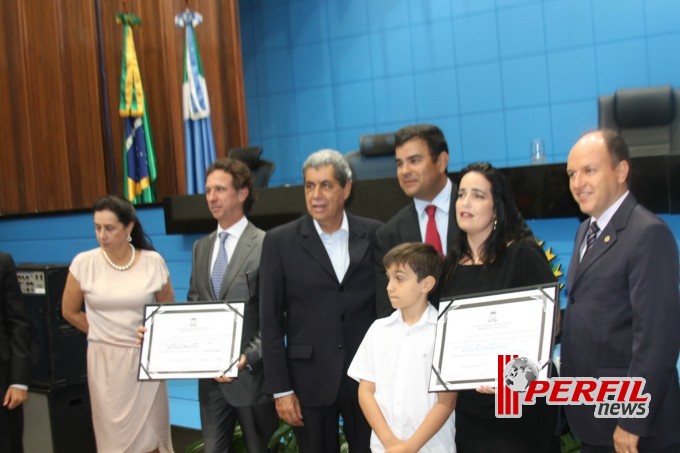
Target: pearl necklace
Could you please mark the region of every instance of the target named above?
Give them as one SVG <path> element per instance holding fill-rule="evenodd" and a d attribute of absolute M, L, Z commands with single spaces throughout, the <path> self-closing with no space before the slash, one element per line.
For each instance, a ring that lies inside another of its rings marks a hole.
<path fill-rule="evenodd" d="M 126 271 L 131 267 L 134 262 L 136 253 L 135 248 L 132 244 L 128 244 L 130 247 L 132 252 L 130 260 L 126 264 L 121 266 L 114 263 L 103 248 L 101 249 L 104 257 L 110 266 L 116 270 L 121 271 Z"/>

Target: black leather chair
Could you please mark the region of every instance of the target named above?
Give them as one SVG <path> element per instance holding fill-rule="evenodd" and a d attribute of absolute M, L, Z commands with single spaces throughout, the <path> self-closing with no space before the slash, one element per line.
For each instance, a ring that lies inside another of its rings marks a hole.
<path fill-rule="evenodd" d="M 349 164 L 352 170 L 354 180 L 378 179 L 379 178 L 396 177 L 395 148 L 395 133 L 383 133 L 379 134 L 363 135 L 360 139 L 360 149 L 349 153 L 345 157 Z"/>
<path fill-rule="evenodd" d="M 253 147 L 244 147 L 231 149 L 228 153 L 229 158 L 242 161 L 249 167 L 254 177 L 254 187 L 259 188 L 264 188 L 268 187 L 269 180 L 275 169 L 275 163 L 273 162 L 259 158 L 263 151 L 262 147 L 255 146 Z"/>
<path fill-rule="evenodd" d="M 598 101 L 599 119 L 599 127 L 613 129 L 620 133 L 630 148 L 631 156 L 635 157 L 644 156 L 680 154 L 680 115 L 678 111 L 680 98 L 680 91 L 669 86 L 616 90 L 615 95 L 601 96 Z"/>

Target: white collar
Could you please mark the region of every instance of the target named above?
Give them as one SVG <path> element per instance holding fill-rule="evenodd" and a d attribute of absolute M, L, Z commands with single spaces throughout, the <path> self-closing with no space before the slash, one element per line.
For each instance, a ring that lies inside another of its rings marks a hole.
<path fill-rule="evenodd" d="M 349 233 L 348 220 L 346 214 L 346 213 L 343 209 L 343 219 L 341 225 L 339 229 L 332 233 L 324 233 L 320 225 L 315 218 L 314 220 L 313 218 L 313 223 L 317 232 L 321 238 L 322 235 L 329 236 L 335 234 L 339 231 L 343 230 Z"/>
<path fill-rule="evenodd" d="M 390 315 L 387 319 L 387 324 L 397 323 L 397 324 L 409 327 L 410 328 L 427 324 L 437 324 L 437 318 L 438 314 L 436 309 L 428 301 L 428 306 L 421 316 L 421 318 L 413 325 L 409 326 L 404 322 L 401 310 L 398 309 Z"/>
<path fill-rule="evenodd" d="M 608 224 L 613 216 L 619 208 L 628 194 L 630 194 L 628 190 L 608 208 L 605 210 L 599 218 L 591 217 L 591 223 L 596 221 L 600 231 L 604 229 Z"/>
<path fill-rule="evenodd" d="M 447 181 L 444 187 L 435 197 L 431 202 L 415 198 L 414 199 L 415 207 L 419 216 L 421 216 L 426 207 L 430 205 L 433 205 L 447 215 L 449 214 L 452 191 L 452 184 L 449 178 L 447 177 Z"/>
<path fill-rule="evenodd" d="M 238 240 L 245 230 L 248 224 L 248 221 L 245 215 L 235 223 L 226 229 L 222 229 L 218 223 L 217 233 L 217 237 L 219 237 L 219 234 L 226 231 L 229 235 L 234 237 Z"/>

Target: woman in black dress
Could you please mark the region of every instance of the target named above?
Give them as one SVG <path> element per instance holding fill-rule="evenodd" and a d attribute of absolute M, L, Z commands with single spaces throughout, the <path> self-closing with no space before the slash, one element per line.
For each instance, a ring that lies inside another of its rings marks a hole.
<path fill-rule="evenodd" d="M 488 163 L 474 163 L 462 170 L 456 205 L 456 220 L 461 232 L 459 242 L 453 244 L 447 256 L 441 285 L 438 292 L 443 297 L 454 296 L 513 288 L 556 281 L 548 261 L 516 207 L 513 196 L 503 175 Z M 478 390 L 459 391 L 456 411 L 456 444 L 458 453 L 481 452 L 560 453 L 559 439 L 555 434 L 557 411 L 555 406 L 548 406 L 541 400 L 534 406 L 523 405 L 521 419 L 496 418 L 494 388 L 481 386 Z"/>

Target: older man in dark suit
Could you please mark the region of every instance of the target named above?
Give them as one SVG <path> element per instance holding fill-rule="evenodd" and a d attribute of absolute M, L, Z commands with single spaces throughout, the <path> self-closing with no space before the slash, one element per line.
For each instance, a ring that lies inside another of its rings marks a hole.
<path fill-rule="evenodd" d="M 581 224 L 577 233 L 567 281 L 569 297 L 562 332 L 561 375 L 568 377 L 643 377 L 646 381 L 644 391 L 652 397 L 646 418 L 595 418 L 592 406 L 565 406 L 567 420 L 573 432 L 583 442 L 582 453 L 609 452 L 625 453 L 650 452 L 680 452 L 680 390 L 676 365 L 680 348 L 680 309 L 678 248 L 672 233 L 666 224 L 639 204 L 628 190 L 630 167 L 628 147 L 614 131 L 597 131 L 585 135 L 575 145 L 568 156 L 567 169 L 571 191 L 582 212 L 590 217 Z"/>
<path fill-rule="evenodd" d="M 260 286 L 262 339 L 263 343 L 266 390 L 274 395 L 279 416 L 295 428 L 301 453 L 330 453 L 339 451 L 338 414 L 343 416 L 345 433 L 352 452 L 369 451 L 370 428 L 358 406 L 358 384 L 347 376 L 347 370 L 366 332 L 375 318 L 374 235 L 380 223 L 346 213 L 344 204 L 351 191 L 351 170 L 339 152 L 323 149 L 311 155 L 303 165 L 304 186 L 308 215 L 267 232 L 263 245 Z"/>
<path fill-rule="evenodd" d="M 413 198 L 413 203 L 408 204 L 378 230 L 376 237 L 376 302 L 378 318 L 389 315 L 393 310 L 386 292 L 387 280 L 382 260 L 385 254 L 394 247 L 405 242 L 426 242 L 431 244 L 445 256 L 449 245 L 454 243 L 458 233 L 455 214 L 455 203 L 457 196 L 457 189 L 447 176 L 447 167 L 449 159 L 448 146 L 443 133 L 437 126 L 424 124 L 405 127 L 397 131 L 395 136 L 397 176 L 400 186 L 406 195 Z"/>
<path fill-rule="evenodd" d="M 208 169 L 206 179 L 206 199 L 210 210 L 218 224 L 217 231 L 197 241 L 193 248 L 191 281 L 188 296 L 189 301 L 245 301 L 241 356 L 238 377 L 234 379 L 225 377 L 199 380 L 199 395 L 201 420 L 206 452 L 226 452 L 230 450 L 236 419 L 242 427 L 248 452 L 266 452 L 268 441 L 278 426 L 278 419 L 271 397 L 264 394 L 264 379 L 262 367 L 262 352 L 259 328 L 259 310 L 258 281 L 262 243 L 265 233 L 249 222 L 245 216 L 253 204 L 254 198 L 252 175 L 246 165 L 238 161 L 224 158 L 216 160 Z"/>
<path fill-rule="evenodd" d="M 26 315 L 15 266 L 11 256 L 6 253 L 0 252 L 0 395 L 2 399 L 2 405 L 0 409 L 0 452 L 22 452 L 23 417 L 21 404 L 27 399 L 27 391 L 30 378 L 31 367 L 30 360 L 30 328 Z"/>

